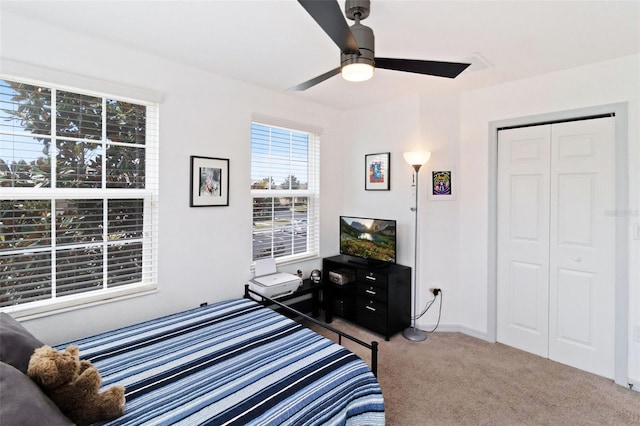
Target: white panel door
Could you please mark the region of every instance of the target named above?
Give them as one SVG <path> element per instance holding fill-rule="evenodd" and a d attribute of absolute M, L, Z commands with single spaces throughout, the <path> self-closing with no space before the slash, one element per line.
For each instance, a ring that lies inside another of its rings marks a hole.
<path fill-rule="evenodd" d="M 498 139 L 498 230 L 497 341 L 612 379 L 614 371 L 615 298 L 615 222 L 613 215 L 606 213 L 615 209 L 615 193 L 614 118 L 595 119 L 520 128 L 500 131 Z"/>
<path fill-rule="evenodd" d="M 498 317 L 497 341 L 541 356 L 548 357 L 548 306 L 549 248 L 550 128 L 546 126 L 534 126 L 500 131 L 498 143 L 498 256 L 497 275 L 498 279 L 497 294 Z"/>
<path fill-rule="evenodd" d="M 615 221 L 613 215 L 606 213 L 615 209 L 615 194 L 614 117 L 554 124 L 552 128 L 551 159 L 551 190 L 549 335 L 549 358 L 612 379 L 614 371 L 615 283 Z"/>

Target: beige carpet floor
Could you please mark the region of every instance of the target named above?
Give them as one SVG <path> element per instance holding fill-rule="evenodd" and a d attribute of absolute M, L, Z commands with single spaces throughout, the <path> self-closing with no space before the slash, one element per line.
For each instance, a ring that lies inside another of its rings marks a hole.
<path fill-rule="evenodd" d="M 383 338 L 338 318 L 330 325 L 367 342 L 374 340 L 379 342 L 378 380 L 384 393 L 387 424 L 393 426 L 456 425 L 640 425 L 640 393 L 615 384 L 610 380 L 497 343 L 493 344 L 459 333 L 438 332 L 430 334 L 425 342 L 410 342 L 397 333 L 388 343 Z M 369 362 L 369 353 L 344 339 L 343 344 Z"/>

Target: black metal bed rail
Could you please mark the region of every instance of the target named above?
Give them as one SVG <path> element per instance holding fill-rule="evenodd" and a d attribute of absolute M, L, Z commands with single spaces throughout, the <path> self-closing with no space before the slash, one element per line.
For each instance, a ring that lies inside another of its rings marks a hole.
<path fill-rule="evenodd" d="M 248 284 L 245 284 L 245 290 L 244 297 L 254 299 L 250 296 L 252 294 L 260 298 L 262 302 L 266 301 L 277 305 L 283 308 L 287 311 L 301 317 L 338 335 L 338 344 L 342 344 L 342 337 L 352 341 L 370 350 L 371 352 L 371 369 L 375 377 L 377 377 L 378 341 L 372 341 L 370 344 L 330 326 L 293 308 L 278 301 L 258 293 L 250 289 Z"/>

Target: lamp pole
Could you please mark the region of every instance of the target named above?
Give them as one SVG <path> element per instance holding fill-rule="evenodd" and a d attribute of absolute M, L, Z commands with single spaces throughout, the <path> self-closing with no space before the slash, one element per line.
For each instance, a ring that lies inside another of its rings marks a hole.
<path fill-rule="evenodd" d="M 417 328 L 416 324 L 417 320 L 417 312 L 418 308 L 417 300 L 418 270 L 418 217 L 419 211 L 418 207 L 419 181 L 419 171 L 421 167 L 430 158 L 430 152 L 412 152 L 404 154 L 406 161 L 414 168 L 415 174 L 415 206 L 411 210 L 415 213 L 414 224 L 414 241 L 413 292 L 413 302 L 412 325 L 403 331 L 403 335 L 406 339 L 417 342 L 426 340 L 428 336 L 426 332 Z"/>

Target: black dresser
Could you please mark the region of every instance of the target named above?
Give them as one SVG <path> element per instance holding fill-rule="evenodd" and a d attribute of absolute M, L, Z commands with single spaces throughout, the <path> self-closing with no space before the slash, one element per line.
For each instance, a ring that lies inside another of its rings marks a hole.
<path fill-rule="evenodd" d="M 394 264 L 372 264 L 360 259 L 342 255 L 323 258 L 323 278 L 325 301 L 326 321 L 331 322 L 334 315 L 339 316 L 384 336 L 386 340 L 396 333 L 410 326 L 411 307 L 411 267 Z"/>

